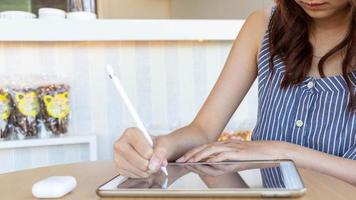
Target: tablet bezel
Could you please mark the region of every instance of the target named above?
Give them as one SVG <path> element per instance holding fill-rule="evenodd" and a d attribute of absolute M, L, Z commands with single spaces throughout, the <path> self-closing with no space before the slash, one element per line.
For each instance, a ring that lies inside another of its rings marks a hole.
<path fill-rule="evenodd" d="M 248 160 L 246 161 L 231 161 L 221 162 L 226 164 L 245 163 L 255 163 L 278 164 L 282 162 L 288 162 L 292 163 L 296 170 L 297 175 L 302 185 L 302 189 L 280 189 L 262 188 L 258 189 L 254 188 L 250 189 L 243 189 L 239 188 L 233 189 L 221 189 L 215 188 L 207 190 L 195 189 L 197 190 L 192 189 L 188 190 L 184 189 L 177 190 L 149 189 L 139 189 L 117 190 L 101 190 L 102 187 L 115 179 L 120 175 L 114 177 L 98 187 L 96 192 L 98 196 L 105 197 L 155 197 L 159 196 L 174 197 L 297 197 L 301 196 L 305 194 L 306 190 L 304 183 L 297 168 L 292 160 Z M 217 164 L 213 163 L 199 162 L 201 163 L 169 163 L 169 165 L 183 165 L 187 164 L 191 165 L 208 164 Z"/>

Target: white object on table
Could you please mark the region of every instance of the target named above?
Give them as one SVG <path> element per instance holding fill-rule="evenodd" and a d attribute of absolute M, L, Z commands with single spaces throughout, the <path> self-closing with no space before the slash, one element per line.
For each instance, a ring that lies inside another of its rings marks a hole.
<path fill-rule="evenodd" d="M 131 102 L 118 77 L 116 75 L 115 77 L 114 71 L 111 65 L 107 65 L 107 67 L 106 69 L 110 79 L 111 79 L 116 87 L 116 88 L 126 105 L 130 113 L 139 129 L 142 131 L 143 135 L 152 147 L 153 146 L 153 142 L 152 139 L 146 129 L 137 112 L 134 108 Z M 166 167 L 161 167 L 161 170 L 166 174 L 164 175 L 168 175 L 168 173 Z"/>
<path fill-rule="evenodd" d="M 77 185 L 77 182 L 75 178 L 71 176 L 53 176 L 48 178 L 47 178 L 37 182 L 33 185 L 32 189 L 32 193 L 34 197 L 39 198 L 59 198 L 64 196 L 75 189 Z"/>
<path fill-rule="evenodd" d="M 67 13 L 67 19 L 80 20 L 94 20 L 96 19 L 96 15 L 95 13 L 89 12 L 80 11 L 78 12 L 71 12 Z"/>
<path fill-rule="evenodd" d="M 66 12 L 64 10 L 53 8 L 40 8 L 38 12 L 39 16 L 39 19 L 65 19 L 66 15 Z"/>
<path fill-rule="evenodd" d="M 36 15 L 30 12 L 20 11 L 2 11 L 4 12 L 0 12 L 0 18 L 3 19 L 32 19 L 36 18 Z"/>

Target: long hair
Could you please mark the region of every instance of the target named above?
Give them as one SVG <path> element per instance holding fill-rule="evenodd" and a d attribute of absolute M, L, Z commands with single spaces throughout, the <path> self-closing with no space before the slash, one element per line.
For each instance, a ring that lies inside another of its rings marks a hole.
<path fill-rule="evenodd" d="M 284 77 L 281 83 L 281 88 L 287 88 L 288 86 L 300 84 L 306 77 L 311 68 L 313 57 L 313 47 L 309 40 L 310 25 L 313 19 L 293 0 L 278 0 L 276 9 L 271 18 L 268 31 L 270 36 L 269 43 L 271 50 L 271 56 L 269 62 L 269 66 L 273 76 L 274 71 L 273 60 L 278 56 L 284 61 L 286 68 Z M 341 51 L 345 52 L 342 63 L 342 75 L 346 82 L 350 95 L 350 102 L 349 107 L 351 112 L 356 112 L 356 89 L 351 80 L 351 72 L 356 68 L 356 30 L 356 0 L 349 0 L 350 14 L 352 18 L 347 35 L 344 39 L 321 58 L 318 64 L 318 70 L 323 79 L 325 75 L 323 68 L 326 61 L 333 55 Z"/>

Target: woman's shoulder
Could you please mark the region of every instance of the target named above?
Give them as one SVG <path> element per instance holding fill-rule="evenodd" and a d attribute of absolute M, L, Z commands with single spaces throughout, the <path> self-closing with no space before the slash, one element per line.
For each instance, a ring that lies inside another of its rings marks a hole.
<path fill-rule="evenodd" d="M 268 28 L 269 23 L 272 10 L 272 6 L 257 10 L 251 13 L 246 20 L 245 25 L 244 25 L 246 29 L 245 31 L 249 33 L 245 34 L 248 35 L 254 39 L 256 41 L 259 48 L 260 50 L 261 43 Z"/>
<path fill-rule="evenodd" d="M 271 6 L 269 6 L 267 7 L 253 11 L 249 16 L 248 19 L 258 20 L 261 23 L 263 23 L 267 25 L 269 22 L 270 17 L 272 12 L 273 7 Z"/>
<path fill-rule="evenodd" d="M 265 8 L 257 10 L 251 13 L 246 20 L 246 23 L 248 23 L 252 25 L 257 29 L 261 31 L 258 32 L 264 32 L 267 30 L 271 15 L 272 10 L 272 6 L 270 6 Z"/>

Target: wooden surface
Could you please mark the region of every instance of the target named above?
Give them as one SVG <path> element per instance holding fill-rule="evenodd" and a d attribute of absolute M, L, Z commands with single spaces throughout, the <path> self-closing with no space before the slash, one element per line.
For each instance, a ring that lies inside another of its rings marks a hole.
<path fill-rule="evenodd" d="M 110 161 L 98 161 L 96 162 L 91 162 L 57 166 L 28 170 L 0 175 L 0 199 L 22 200 L 33 199 L 31 192 L 32 185 L 39 180 L 52 176 L 69 175 L 74 176 L 78 182 L 77 188 L 63 199 L 83 199 L 87 200 L 92 199 L 100 199 L 95 192 L 97 187 L 109 179 L 116 175 L 114 164 Z M 300 198 L 302 200 L 345 200 L 355 199 L 356 195 L 356 188 L 346 183 L 331 177 L 314 172 L 305 170 L 300 170 L 302 176 L 307 189 L 306 195 Z M 164 199 L 162 198 L 151 198 L 154 199 Z M 133 200 L 139 198 L 129 198 Z M 109 200 L 107 197 L 105 200 Z"/>

